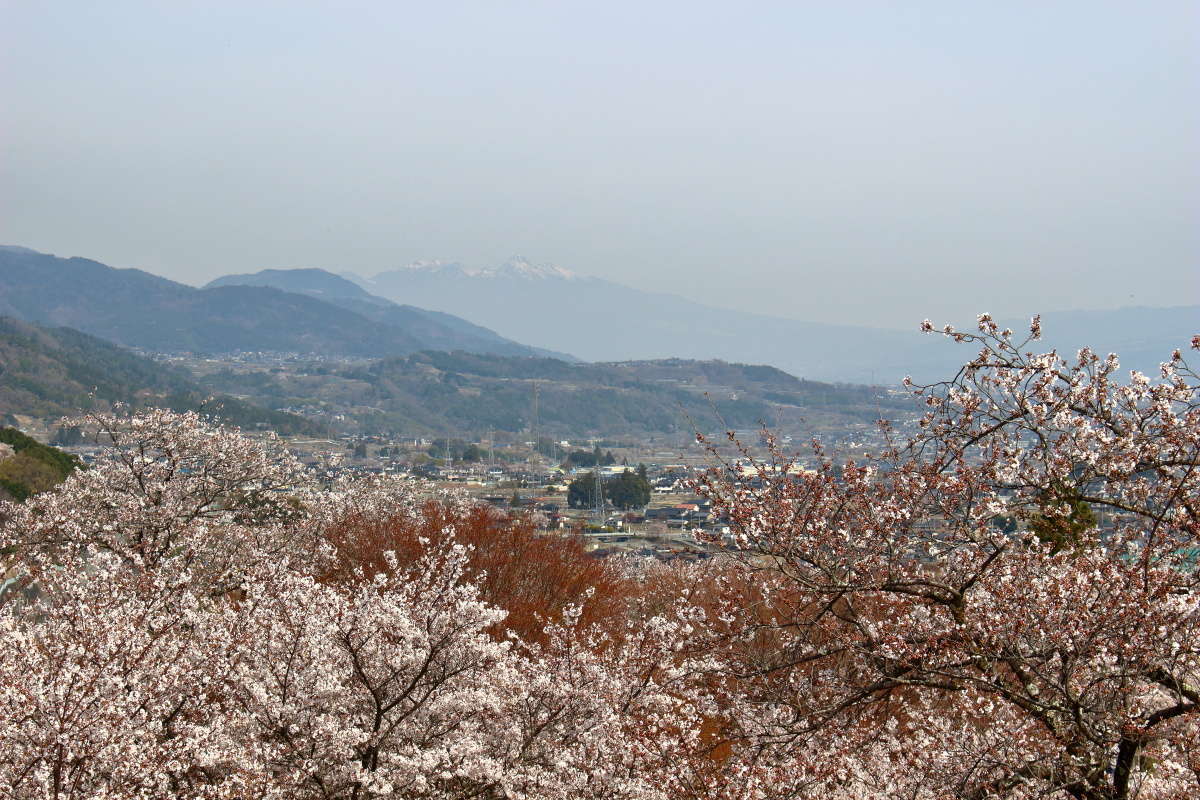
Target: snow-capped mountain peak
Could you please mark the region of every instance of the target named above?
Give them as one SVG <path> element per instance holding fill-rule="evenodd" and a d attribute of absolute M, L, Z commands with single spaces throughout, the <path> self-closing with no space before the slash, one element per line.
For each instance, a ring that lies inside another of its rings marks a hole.
<path fill-rule="evenodd" d="M 444 273 L 460 272 L 464 274 L 472 274 L 472 271 L 463 268 L 462 265 L 456 262 L 449 262 L 435 259 L 433 260 L 418 260 L 407 265 L 404 269 L 411 271 L 435 273 Z"/>
<path fill-rule="evenodd" d="M 415 261 L 405 267 L 404 271 L 451 275 L 458 275 L 474 278 L 507 278 L 527 280 L 538 280 L 549 279 L 572 280 L 578 278 L 576 274 L 556 265 L 550 264 L 539 265 L 522 256 L 517 255 L 510 258 L 499 266 L 482 268 L 467 268 L 456 262 L 449 262 L 438 260 L 421 260 Z"/>
<path fill-rule="evenodd" d="M 567 270 L 554 264 L 537 265 L 519 254 L 507 260 L 504 264 L 491 270 L 485 270 L 484 273 L 490 273 L 495 276 L 516 277 L 528 279 L 544 279 L 548 278 L 567 279 L 574 279 L 577 275 Z"/>

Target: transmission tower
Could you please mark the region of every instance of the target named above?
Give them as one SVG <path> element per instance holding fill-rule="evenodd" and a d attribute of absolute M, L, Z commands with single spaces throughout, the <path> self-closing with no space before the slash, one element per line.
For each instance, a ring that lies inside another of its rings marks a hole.
<path fill-rule="evenodd" d="M 602 523 L 605 517 L 604 510 L 604 504 L 602 484 L 599 465 L 597 464 L 594 471 L 596 508 L 595 512 L 598 523 Z"/>
<path fill-rule="evenodd" d="M 539 444 L 540 446 L 539 434 L 538 382 L 533 380 L 532 385 L 532 420 L 533 446 L 533 458 L 535 462 L 539 460 Z"/>
<path fill-rule="evenodd" d="M 598 524 L 602 524 L 605 518 L 604 507 L 603 491 L 599 459 L 597 459 L 594 465 L 595 501 L 596 503 L 595 512 Z"/>

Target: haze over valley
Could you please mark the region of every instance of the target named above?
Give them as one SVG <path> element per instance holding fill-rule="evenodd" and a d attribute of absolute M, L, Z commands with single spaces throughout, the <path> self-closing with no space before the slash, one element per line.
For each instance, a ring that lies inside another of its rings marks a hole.
<path fill-rule="evenodd" d="M 277 269 L 219 277 L 200 290 L 138 270 L 117 269 L 83 258 L 62 258 L 12 246 L 0 248 L 0 313 L 36 322 L 68 326 L 127 345 L 157 352 L 273 351 L 354 357 L 389 357 L 427 350 L 556 357 L 568 360 L 611 361 L 680 358 L 770 365 L 805 379 L 895 386 L 907 375 L 934 381 L 964 360 L 963 348 L 920 334 L 916 319 L 907 330 L 815 323 L 700 305 L 675 295 L 648 292 L 515 257 L 498 267 L 478 270 L 440 262 L 425 262 L 367 277 L 315 268 Z M 1187 343 L 1200 315 L 1200 304 L 1169 307 L 1060 312 L 1039 308 L 1048 337 L 1045 343 L 1068 356 L 1084 345 L 1123 356 L 1125 368 L 1154 373 L 1164 354 Z M 1000 319 L 1017 332 L 1028 327 L 1028 319 Z M 935 321 L 971 325 L 974 318 Z"/>

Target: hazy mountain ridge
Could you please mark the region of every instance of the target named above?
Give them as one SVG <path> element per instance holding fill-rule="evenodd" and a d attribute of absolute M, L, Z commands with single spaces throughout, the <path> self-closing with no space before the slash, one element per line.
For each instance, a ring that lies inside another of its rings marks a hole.
<path fill-rule="evenodd" d="M 263 287 L 219 287 L 203 291 L 136 269 L 116 269 L 92 260 L 6 250 L 0 252 L 0 313 L 51 326 L 67 326 L 120 344 L 163 352 L 222 352 L 262 350 L 337 353 L 367 357 L 420 350 L 420 342 L 400 331 L 376 325 L 355 313 L 304 295 Z"/>
<path fill-rule="evenodd" d="M 542 270 L 534 281 L 515 269 L 470 270 L 433 261 L 365 277 L 351 276 L 370 292 L 465 316 L 520 341 L 567 350 L 589 361 L 676 357 L 770 364 L 797 375 L 820 380 L 895 384 L 907 375 L 930 381 L 947 377 L 975 354 L 971 348 L 921 335 L 915 318 L 911 330 L 878 329 L 866 324 L 831 325 L 711 307 L 671 294 L 646 292 L 594 277 L 556 277 L 557 268 Z M 1122 354 L 1125 367 L 1151 371 L 1177 347 L 1185 347 L 1200 326 L 1200 305 L 1163 309 L 1127 309 L 1042 313 L 1046 339 L 1038 349 L 1056 348 L 1071 356 L 1081 345 Z M 1028 318 L 1008 322 L 1016 331 L 1028 327 Z M 973 316 L 960 323 L 973 327 Z"/>
<path fill-rule="evenodd" d="M 375 299 L 353 286 L 360 296 L 321 298 L 268 286 L 219 285 L 199 290 L 138 269 L 117 269 L 89 259 L 63 258 L 18 247 L 0 247 L 0 313 L 50 326 L 67 326 L 128 346 L 163 352 L 200 352 L 271 351 L 376 358 L 440 348 L 460 348 L 527 356 L 541 352 L 507 340 L 468 322 Z M 328 273 L 318 277 L 343 281 Z"/>
<path fill-rule="evenodd" d="M 809 379 L 894 384 L 907 374 L 928 382 L 950 376 L 975 351 L 940 338 L 909 331 L 814 323 L 709 307 L 669 294 L 646 292 L 517 257 L 494 269 L 468 269 L 456 264 L 428 262 L 366 278 L 317 270 L 268 270 L 252 275 L 226 276 L 199 290 L 137 269 L 115 269 L 90 259 L 62 258 L 12 246 L 0 248 L 0 313 L 52 326 L 69 326 L 125 345 L 166 352 L 278 351 L 381 359 L 433 349 L 572 359 L 563 350 L 593 361 L 682 358 L 772 365 Z M 1185 347 L 1200 327 L 1200 305 L 1169 308 L 1043 313 L 1046 338 L 1036 349 L 1056 348 L 1069 357 L 1081 346 L 1121 354 L 1124 368 L 1153 373 L 1175 347 Z M 1019 332 L 1028 320 L 1006 322 Z"/>
<path fill-rule="evenodd" d="M 420 342 L 420 349 L 441 349 L 515 356 L 546 356 L 574 360 L 573 356 L 549 350 L 527 346 L 504 338 L 488 329 L 451 314 L 401 304 L 373 295 L 349 279 L 319 268 L 270 269 L 251 274 L 234 274 L 220 277 L 206 284 L 205 289 L 232 286 L 253 286 L 268 287 L 313 297 L 359 314 L 371 320 L 401 329 Z"/>
<path fill-rule="evenodd" d="M 329 301 L 336 300 L 356 300 L 380 306 L 396 305 L 391 301 L 376 297 L 351 280 L 318 268 L 285 268 L 281 269 L 265 269 L 255 273 L 230 274 L 219 277 L 206 284 L 204 288 L 210 288 L 235 285 L 269 287 L 312 296 Z"/>

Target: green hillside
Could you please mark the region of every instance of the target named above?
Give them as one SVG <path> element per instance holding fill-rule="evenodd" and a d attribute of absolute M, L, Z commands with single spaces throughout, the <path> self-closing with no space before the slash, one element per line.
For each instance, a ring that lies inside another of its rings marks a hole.
<path fill-rule="evenodd" d="M 0 316 L 0 424 L 13 424 L 17 416 L 52 418 L 111 408 L 117 402 L 134 407 L 164 407 L 179 410 L 202 410 L 238 427 L 266 426 L 283 433 L 319 433 L 320 426 L 296 416 L 260 408 L 231 397 L 213 397 L 181 370 L 156 362 L 99 339 L 68 328 L 50 329 Z"/>
<path fill-rule="evenodd" d="M 79 464 L 75 458 L 60 450 L 44 445 L 12 428 L 0 428 L 0 499 L 10 499 L 21 501 L 34 493 L 48 489 L 64 480 Z"/>
<path fill-rule="evenodd" d="M 912 409 L 874 387 L 838 385 L 802 380 L 771 367 L 678 359 L 600 364 L 571 363 L 551 358 L 515 358 L 461 353 L 425 352 L 405 357 L 387 359 L 356 368 L 314 364 L 289 370 L 229 365 L 199 378 L 214 390 L 244 394 L 264 405 L 305 409 L 323 416 L 343 415 L 345 428 L 365 432 L 401 432 L 415 435 L 496 431 L 520 432 L 531 428 L 535 391 L 538 410 L 537 424 L 541 434 L 562 437 L 673 434 L 729 428 L 746 429 L 766 424 L 776 429 L 806 432 L 851 424 L 871 424 L 883 410 L 887 416 L 897 417 Z"/>

